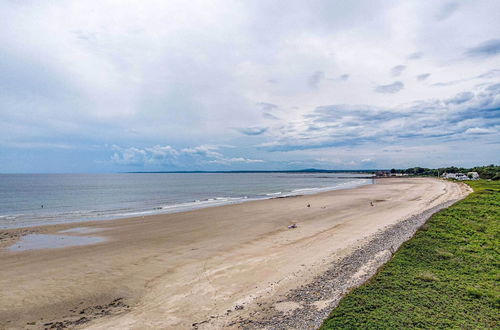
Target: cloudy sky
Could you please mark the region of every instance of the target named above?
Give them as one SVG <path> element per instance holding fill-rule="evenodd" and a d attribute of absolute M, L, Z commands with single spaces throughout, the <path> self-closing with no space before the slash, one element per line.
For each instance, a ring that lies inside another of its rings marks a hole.
<path fill-rule="evenodd" d="M 22 1 L 0 1 L 0 172 L 96 172 L 166 170 L 297 169 L 303 168 L 361 169 L 421 166 L 474 166 L 500 162 L 500 0 L 452 1 L 318 1 L 241 1 L 160 1 L 148 0 Z"/>

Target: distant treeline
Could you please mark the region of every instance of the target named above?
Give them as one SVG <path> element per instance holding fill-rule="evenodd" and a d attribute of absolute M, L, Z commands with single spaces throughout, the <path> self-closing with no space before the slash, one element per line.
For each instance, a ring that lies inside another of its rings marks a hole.
<path fill-rule="evenodd" d="M 446 172 L 447 173 L 462 173 L 467 174 L 467 172 L 477 172 L 480 176 L 480 178 L 485 179 L 500 180 L 500 167 L 492 164 L 485 166 L 481 166 L 470 168 L 450 167 L 434 169 L 420 167 L 416 167 L 405 169 L 392 169 L 390 173 L 404 173 L 410 175 L 435 176 L 441 175 Z"/>

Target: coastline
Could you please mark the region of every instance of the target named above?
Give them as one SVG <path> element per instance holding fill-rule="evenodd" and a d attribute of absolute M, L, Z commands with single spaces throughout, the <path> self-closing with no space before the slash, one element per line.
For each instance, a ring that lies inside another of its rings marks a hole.
<path fill-rule="evenodd" d="M 138 217 L 185 212 L 200 209 L 277 198 L 284 198 L 305 195 L 312 195 L 323 192 L 344 189 L 349 189 L 373 183 L 374 177 L 330 177 L 324 179 L 335 179 L 352 180 L 339 183 L 334 183 L 330 186 L 313 186 L 313 181 L 309 187 L 299 187 L 289 190 L 274 191 L 272 190 L 246 194 L 226 192 L 222 193 L 208 194 L 202 198 L 195 197 L 182 199 L 174 202 L 169 200 L 169 196 L 162 196 L 167 200 L 140 205 L 113 205 L 97 208 L 92 205 L 81 206 L 77 208 L 61 210 L 56 208 L 49 211 L 47 207 L 41 209 L 41 213 L 32 209 L 26 210 L 21 213 L 9 213 L 0 215 L 0 230 L 37 227 L 43 226 L 96 221 L 105 221 Z"/>
<path fill-rule="evenodd" d="M 358 246 L 343 257 L 331 263 L 327 270 L 313 278 L 309 283 L 291 291 L 277 302 L 279 304 L 287 304 L 292 306 L 291 310 L 284 311 L 276 308 L 276 303 L 250 312 L 246 317 L 241 317 L 229 324 L 233 327 L 247 329 L 257 328 L 288 329 L 318 329 L 333 309 L 337 307 L 343 297 L 353 289 L 363 284 L 376 274 L 379 268 L 388 261 L 403 243 L 412 238 L 418 229 L 422 227 L 433 214 L 452 205 L 460 199 L 456 199 L 443 203 L 381 230 L 367 240 L 366 244 Z"/>
<path fill-rule="evenodd" d="M 498 283 L 495 276 L 498 272 L 498 265 L 491 261 L 498 259 L 498 250 L 494 248 L 499 246 L 498 223 L 500 216 L 500 181 L 476 180 L 464 183 L 473 190 L 467 197 L 440 211 L 432 216 L 413 237 L 402 245 L 388 262 L 366 283 L 350 291 L 328 317 L 321 326 L 320 330 L 367 328 L 424 328 L 428 329 L 445 328 L 497 328 L 499 323 L 498 302 Z"/>
<path fill-rule="evenodd" d="M 106 241 L 94 245 L 18 252 L 0 251 L 0 260 L 6 267 L 0 271 L 2 292 L 6 293 L 0 301 L 0 326 L 7 328 L 25 327 L 29 329 L 43 328 L 43 324 L 86 327 L 99 329 L 136 327 L 140 324 L 147 328 L 215 328 L 245 325 L 245 320 L 273 320 L 273 315 L 300 315 L 299 308 L 287 299 L 289 293 L 311 283 L 316 283 L 314 279 L 329 270 L 333 264 L 353 257 L 363 265 L 374 256 L 365 251 L 375 237 L 391 228 L 400 228 L 404 240 L 411 236 L 410 228 L 425 220 L 421 214 L 442 207 L 468 194 L 459 184 L 428 178 L 408 179 L 381 179 L 378 184 L 293 198 L 273 199 L 201 209 L 187 212 L 116 220 L 87 222 L 18 229 L 20 236 L 23 230 L 47 234 L 84 226 L 97 230 L 90 234 L 74 232 L 68 235 L 94 235 L 106 237 Z M 334 300 L 327 302 L 313 289 L 308 307 L 325 310 L 335 304 Z M 297 222 L 298 228 L 291 230 L 286 226 Z M 377 260 L 389 257 L 385 251 Z M 375 254 L 388 249 L 383 245 Z M 407 222 L 409 227 L 396 227 Z M 27 274 L 25 269 L 31 269 L 33 274 Z M 366 258 L 362 260 L 356 251 Z"/>

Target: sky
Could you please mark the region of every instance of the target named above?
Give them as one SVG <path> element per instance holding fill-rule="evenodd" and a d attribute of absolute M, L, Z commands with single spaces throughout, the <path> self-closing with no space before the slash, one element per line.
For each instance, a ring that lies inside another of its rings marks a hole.
<path fill-rule="evenodd" d="M 103 172 L 179 170 L 359 169 L 488 165 L 500 162 L 500 0 L 453 1 L 329 0 L 175 1 L 137 0 L 25 1 L 5 0 L 0 2 L 0 173 Z"/>

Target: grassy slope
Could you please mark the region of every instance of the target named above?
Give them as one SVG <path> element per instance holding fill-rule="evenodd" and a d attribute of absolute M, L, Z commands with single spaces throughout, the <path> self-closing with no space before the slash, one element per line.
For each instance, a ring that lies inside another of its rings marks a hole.
<path fill-rule="evenodd" d="M 463 200 L 433 216 L 414 238 L 404 244 L 391 260 L 369 282 L 354 290 L 345 297 L 324 323 L 322 329 L 398 328 L 407 327 L 430 328 L 498 328 L 500 300 L 499 284 L 500 280 L 500 181 L 489 182 L 483 180 L 470 183 L 475 192 Z"/>

